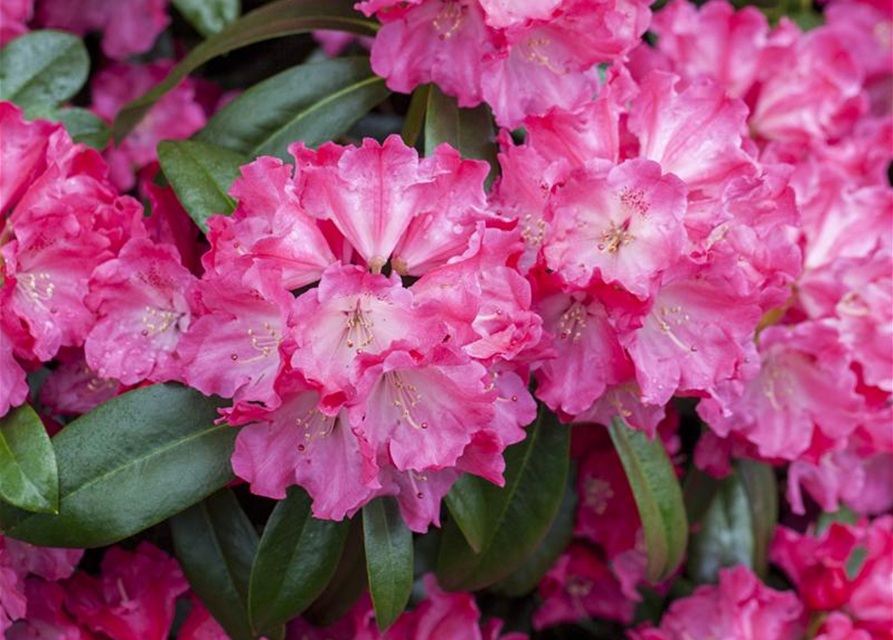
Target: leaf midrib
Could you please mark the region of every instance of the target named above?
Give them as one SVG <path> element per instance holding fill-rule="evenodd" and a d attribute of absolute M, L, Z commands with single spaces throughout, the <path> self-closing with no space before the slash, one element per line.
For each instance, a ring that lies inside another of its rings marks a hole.
<path fill-rule="evenodd" d="M 32 74 L 13 94 L 7 96 L 6 100 L 18 104 L 24 88 L 32 86 L 44 73 L 53 66 L 56 60 L 67 55 L 72 50 L 77 50 L 78 46 L 78 41 L 71 41 L 58 54 L 54 54 L 47 63 L 41 66 L 36 73 Z M 66 100 L 63 97 L 62 101 Z"/>

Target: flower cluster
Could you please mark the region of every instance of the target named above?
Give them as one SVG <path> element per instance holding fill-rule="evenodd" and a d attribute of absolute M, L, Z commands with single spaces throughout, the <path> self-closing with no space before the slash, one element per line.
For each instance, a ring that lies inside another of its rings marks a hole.
<path fill-rule="evenodd" d="M 367 16 L 376 15 L 383 25 L 372 46 L 372 65 L 376 73 L 386 78 L 390 89 L 408 93 L 421 84 L 434 82 L 447 94 L 457 97 L 461 107 L 472 107 L 486 101 L 501 126 L 516 127 L 528 115 L 539 115 L 556 106 L 568 109 L 587 103 L 599 79 L 594 65 L 620 60 L 639 42 L 650 21 L 649 3 L 638 0 L 539 0 L 517 3 L 494 0 L 365 0 L 357 5 Z"/>

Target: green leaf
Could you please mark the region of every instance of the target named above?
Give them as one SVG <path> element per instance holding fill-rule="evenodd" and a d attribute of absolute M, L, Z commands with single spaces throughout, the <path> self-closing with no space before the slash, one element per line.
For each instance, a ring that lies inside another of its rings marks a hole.
<path fill-rule="evenodd" d="M 833 522 L 852 525 L 856 524 L 859 520 L 859 515 L 851 510 L 844 506 L 834 512 L 823 512 L 819 514 L 816 524 L 815 536 L 820 536 L 824 534 Z"/>
<path fill-rule="evenodd" d="M 506 579 L 494 586 L 493 590 L 508 597 L 521 597 L 533 591 L 550 568 L 572 540 L 577 506 L 577 494 L 573 474 L 569 474 L 567 484 L 558 514 L 545 537 L 530 557 Z"/>
<path fill-rule="evenodd" d="M 651 440 L 642 432 L 630 429 L 620 418 L 613 418 L 609 433 L 620 458 L 631 486 L 643 525 L 648 558 L 646 572 L 646 578 L 653 583 L 659 582 L 673 574 L 682 561 L 685 554 L 689 528 L 681 490 L 672 465 L 659 438 Z"/>
<path fill-rule="evenodd" d="M 361 35 L 373 35 L 378 28 L 376 23 L 365 18 L 353 9 L 354 0 L 276 0 L 244 15 L 217 34 L 207 39 L 190 52 L 171 72 L 164 80 L 143 96 L 127 104 L 120 112 L 113 127 L 113 136 L 119 144 L 156 102 L 197 68 L 214 58 L 245 46 L 266 40 L 321 29 L 330 29 L 352 32 Z"/>
<path fill-rule="evenodd" d="M 452 517 L 458 527 L 462 532 L 468 544 L 475 553 L 479 553 L 484 543 L 487 506 L 485 492 L 485 481 L 478 477 L 468 474 L 462 474 L 457 480 L 445 497 L 445 501 Z"/>
<path fill-rule="evenodd" d="M 171 526 L 177 557 L 193 590 L 213 616 L 233 640 L 252 640 L 255 636 L 250 624 L 247 608 L 250 572 L 258 543 L 257 533 L 230 489 L 224 489 L 171 519 Z"/>
<path fill-rule="evenodd" d="M 248 162 L 243 156 L 230 150 L 203 143 L 188 141 L 162 141 L 157 148 L 159 162 L 166 177 L 186 210 L 195 223 L 206 233 L 208 229 L 207 221 L 211 216 L 219 214 L 229 215 L 235 209 L 235 203 L 227 193 L 234 180 L 239 174 L 239 168 Z"/>
<path fill-rule="evenodd" d="M 757 575 L 763 580 L 767 579 L 769 567 L 769 547 L 774 536 L 779 514 L 777 479 L 771 465 L 747 459 L 740 459 L 736 464 L 736 471 L 747 495 L 754 543 L 753 560 L 752 567 Z"/>
<path fill-rule="evenodd" d="M 328 626 L 344 617 L 366 591 L 367 581 L 362 522 L 362 518 L 353 518 L 350 522 L 346 542 L 335 572 L 325 589 L 306 611 L 301 616 L 316 626 Z"/>
<path fill-rule="evenodd" d="M 853 581 L 858 577 L 862 570 L 868 557 L 868 549 L 862 545 L 857 545 L 852 551 L 845 564 L 845 573 L 849 581 Z"/>
<path fill-rule="evenodd" d="M 10 101 L 25 109 L 36 107 L 58 106 L 73 97 L 85 83 L 89 72 L 89 56 L 81 40 L 73 35 L 59 31 L 41 30 L 23 35 L 13 40 L 0 51 L 0 100 Z"/>
<path fill-rule="evenodd" d="M 31 514 L 0 504 L 0 527 L 5 535 L 42 546 L 65 547 L 94 547 L 112 544 L 158 523 L 207 497 L 232 479 L 230 458 L 238 428 L 216 424 L 220 402 L 203 396 L 197 391 L 177 385 L 163 384 L 136 389 L 112 399 L 72 422 L 52 439 L 57 461 L 60 487 L 59 515 Z"/>
<path fill-rule="evenodd" d="M 173 0 L 173 4 L 186 19 L 202 36 L 207 37 L 214 35 L 235 21 L 241 12 L 241 0 Z"/>
<path fill-rule="evenodd" d="M 28 405 L 21 405 L 0 419 L 0 498 L 22 509 L 34 512 L 57 512 L 59 501 L 59 484 L 55 454 L 43 423 L 34 410 Z"/>
<path fill-rule="evenodd" d="M 754 549 L 755 543 L 751 516 L 747 494 L 737 475 L 733 473 L 719 482 L 719 488 L 703 517 L 699 529 L 692 534 L 687 565 L 687 574 L 697 583 L 717 583 L 720 568 L 742 564 L 753 569 Z"/>
<path fill-rule="evenodd" d="M 456 99 L 445 95 L 437 87 L 432 85 L 429 90 L 424 129 L 425 153 L 430 155 L 439 144 L 448 143 L 460 152 L 462 157 L 484 160 L 490 164 L 491 168 L 488 184 L 495 178 L 498 165 L 492 118 L 488 107 L 484 105 L 471 109 L 458 108 Z"/>
<path fill-rule="evenodd" d="M 505 486 L 501 488 L 488 483 L 482 485 L 485 504 L 484 534 L 480 552 L 476 553 L 468 544 L 455 521 L 450 520 L 444 529 L 437 571 L 440 584 L 450 590 L 476 590 L 493 584 L 508 577 L 535 551 L 551 527 L 561 504 L 568 473 L 570 428 L 559 424 L 555 417 L 541 405 L 537 420 L 528 427 L 526 439 L 506 450 Z"/>
<path fill-rule="evenodd" d="M 286 622 L 304 611 L 323 591 L 333 576 L 343 549 L 349 527 L 347 521 L 335 522 L 313 518 L 310 509 L 310 499 L 304 490 L 293 486 L 286 498 L 278 503 L 265 528 L 251 573 L 249 604 L 250 617 L 255 628 L 262 631 Z"/>
<path fill-rule="evenodd" d="M 196 140 L 213 143 L 254 157 L 261 155 L 273 155 L 286 160 L 291 160 L 286 147 L 295 141 L 302 141 L 310 147 L 343 135 L 357 121 L 390 94 L 382 79 L 373 74 L 367 58 L 339 58 L 295 66 L 253 86 L 218 112 L 196 136 Z"/>
<path fill-rule="evenodd" d="M 401 133 L 404 143 L 410 146 L 415 146 L 419 139 L 423 131 L 431 84 L 426 84 L 419 87 L 413 91 L 410 104 L 406 115 Z"/>
<path fill-rule="evenodd" d="M 364 541 L 368 581 L 378 627 L 382 632 L 392 625 L 408 603 L 413 583 L 413 535 L 404 522 L 394 498 L 382 497 L 372 501 L 363 508 Z"/>
<path fill-rule="evenodd" d="M 77 107 L 59 109 L 51 119 L 62 123 L 75 142 L 83 143 L 98 150 L 103 150 L 107 147 L 110 140 L 110 131 L 105 121 L 86 109 Z"/>

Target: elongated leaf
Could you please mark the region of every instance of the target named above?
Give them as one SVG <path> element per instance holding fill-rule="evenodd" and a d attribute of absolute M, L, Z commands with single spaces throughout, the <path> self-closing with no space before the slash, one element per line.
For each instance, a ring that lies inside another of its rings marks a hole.
<path fill-rule="evenodd" d="M 484 542 L 485 534 L 487 505 L 485 491 L 485 481 L 478 477 L 467 474 L 463 474 L 456 482 L 447 494 L 445 500 L 453 519 L 465 537 L 468 544 L 476 554 L 480 552 Z"/>
<path fill-rule="evenodd" d="M 25 109 L 35 107 L 58 106 L 75 95 L 85 83 L 89 72 L 89 56 L 81 40 L 73 35 L 59 31 L 43 30 L 29 33 L 14 39 L 0 51 L 0 100 L 10 101 Z"/>
<path fill-rule="evenodd" d="M 429 90 L 424 129 L 426 155 L 431 153 L 439 144 L 448 143 L 459 151 L 463 158 L 469 158 L 485 160 L 491 165 L 490 183 L 495 176 L 498 165 L 492 118 L 488 107 L 484 105 L 471 109 L 459 108 L 455 99 L 442 93 L 436 86 L 432 85 Z"/>
<path fill-rule="evenodd" d="M 198 32 L 207 37 L 217 33 L 236 20 L 241 12 L 241 0 L 172 0 L 174 5 L 180 12 Z"/>
<path fill-rule="evenodd" d="M 207 232 L 207 219 L 216 214 L 231 214 L 236 204 L 227 194 L 232 183 L 239 174 L 239 167 L 247 163 L 247 159 L 231 150 L 193 141 L 163 141 L 157 147 L 159 163 L 166 177 L 189 215 L 203 231 Z"/>
<path fill-rule="evenodd" d="M 171 519 L 171 525 L 177 557 L 193 590 L 214 617 L 233 640 L 252 640 L 255 636 L 249 622 L 248 606 L 249 577 L 258 542 L 258 535 L 230 489 L 224 489 Z"/>
<path fill-rule="evenodd" d="M 59 485 L 55 453 L 41 419 L 28 404 L 12 410 L 0 420 L 0 498 L 22 509 L 37 512 L 57 512 L 59 499 Z"/>
<path fill-rule="evenodd" d="M 382 78 L 373 75 L 367 58 L 339 58 L 295 66 L 254 86 L 220 110 L 196 136 L 196 140 L 213 143 L 255 157 L 259 155 L 272 155 L 290 161 L 287 146 L 295 141 L 302 141 L 310 147 L 343 135 L 359 119 L 389 95 Z"/>
<path fill-rule="evenodd" d="M 303 489 L 292 487 L 286 498 L 278 503 L 265 528 L 251 573 L 249 607 L 251 620 L 257 630 L 266 630 L 289 620 L 304 611 L 323 591 L 335 572 L 348 533 L 348 523 L 320 520 L 311 516 L 310 499 Z"/>
<path fill-rule="evenodd" d="M 752 567 L 757 575 L 764 579 L 768 576 L 769 547 L 774 536 L 779 514 L 777 482 L 773 468 L 769 465 L 752 460 L 742 459 L 736 463 L 736 470 L 747 496 L 754 542 Z"/>
<path fill-rule="evenodd" d="M 405 118 L 403 127 L 401 133 L 402 140 L 409 146 L 415 146 L 423 132 L 431 85 L 427 84 L 416 88 L 413 92 L 409 108 Z"/>
<path fill-rule="evenodd" d="M 349 530 L 342 554 L 334 574 L 325 589 L 306 611 L 301 616 L 316 626 L 328 626 L 345 616 L 364 593 L 367 585 L 367 574 L 365 564 L 365 557 L 362 522 L 362 518 L 354 518 L 350 521 Z"/>
<path fill-rule="evenodd" d="M 717 583 L 720 568 L 741 564 L 753 568 L 754 540 L 751 516 L 747 495 L 736 474 L 732 474 L 721 481 L 717 492 L 703 516 L 698 530 L 692 534 L 687 565 L 687 574 L 697 583 Z"/>
<path fill-rule="evenodd" d="M 648 557 L 646 577 L 652 583 L 661 581 L 672 574 L 683 560 L 688 538 L 688 523 L 680 487 L 671 463 L 659 438 L 650 441 L 644 433 L 628 428 L 620 418 L 615 418 L 609 431 L 630 483 L 643 525 Z"/>
<path fill-rule="evenodd" d="M 450 590 L 476 590 L 493 584 L 509 576 L 534 552 L 551 527 L 561 504 L 568 472 L 570 428 L 560 424 L 548 410 L 541 406 L 537 420 L 527 428 L 527 438 L 506 451 L 505 488 L 486 483 L 483 490 L 487 507 L 481 551 L 477 554 L 468 544 L 456 523 L 451 520 L 444 529 L 438 564 L 438 579 L 441 585 Z"/>
<path fill-rule="evenodd" d="M 705 472 L 694 467 L 689 470 L 686 476 L 682 487 L 683 497 L 689 524 L 693 527 L 700 522 L 709 509 L 722 483 Z"/>
<path fill-rule="evenodd" d="M 533 591 L 547 572 L 570 543 L 573 536 L 577 503 L 576 489 L 573 474 L 569 474 L 567 485 L 559 512 L 547 534 L 531 556 L 526 559 L 511 575 L 493 587 L 494 591 L 509 597 L 521 597 Z"/>
<path fill-rule="evenodd" d="M 171 72 L 163 81 L 143 96 L 129 103 L 120 112 L 113 128 L 113 136 L 119 144 L 156 102 L 193 71 L 213 58 L 248 45 L 266 40 L 319 29 L 329 29 L 353 32 L 362 35 L 373 35 L 377 27 L 376 23 L 365 18 L 353 9 L 353 0 L 277 0 L 248 13 L 192 50 Z"/>
<path fill-rule="evenodd" d="M 207 497 L 232 479 L 230 458 L 238 429 L 215 423 L 219 402 L 186 387 L 164 384 L 137 389 L 112 399 L 74 421 L 52 439 L 57 461 L 60 486 L 59 515 L 31 514 L 0 504 L 0 527 L 5 535 L 43 546 L 66 547 L 92 547 L 109 545 L 158 523 Z"/>
<path fill-rule="evenodd" d="M 364 541 L 368 580 L 378 628 L 383 631 L 391 625 L 405 608 L 412 590 L 413 578 L 413 545 L 412 534 L 403 521 L 395 500 L 389 496 L 373 500 L 363 508 Z"/>

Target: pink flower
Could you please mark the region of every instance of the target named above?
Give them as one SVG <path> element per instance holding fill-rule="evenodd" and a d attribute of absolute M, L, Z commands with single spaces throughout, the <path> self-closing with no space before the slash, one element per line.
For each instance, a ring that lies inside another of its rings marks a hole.
<path fill-rule="evenodd" d="M 357 37 L 354 35 L 346 32 L 327 30 L 316 30 L 311 33 L 315 40 L 319 43 L 322 50 L 327 57 L 335 57 L 339 55 L 353 43 L 357 42 L 366 49 L 371 49 L 373 39 L 366 37 Z"/>
<path fill-rule="evenodd" d="M 756 135 L 768 139 L 800 144 L 837 137 L 851 128 L 855 122 L 867 109 L 867 99 L 862 92 L 864 71 L 849 49 L 845 41 L 831 29 L 819 28 L 803 34 L 783 34 L 780 46 L 768 47 L 761 62 L 762 81 L 749 122 Z M 794 32 L 796 28 L 787 23 L 777 28 Z"/>
<path fill-rule="evenodd" d="M 134 553 L 116 547 L 109 549 L 103 558 L 101 576 L 95 577 L 83 572 L 77 573 L 66 585 L 65 606 L 82 625 L 99 634 L 103 634 L 122 640 L 166 640 L 173 619 L 175 599 L 189 589 L 177 562 L 147 542 L 142 542 Z"/>
<path fill-rule="evenodd" d="M 287 487 L 297 484 L 305 488 L 313 499 L 313 513 L 318 518 L 339 520 L 352 515 L 375 495 L 381 484 L 377 476 L 378 470 L 371 447 L 351 425 L 345 410 L 331 417 L 318 410 L 320 395 L 316 389 L 298 376 L 291 376 L 282 382 L 279 392 L 283 399 L 282 405 L 273 411 L 266 411 L 253 407 L 238 409 L 227 417 L 231 424 L 247 423 L 239 433 L 232 461 L 234 473 L 249 482 L 253 493 L 277 499 L 284 499 Z"/>
<path fill-rule="evenodd" d="M 429 0 L 396 7 L 390 2 L 365 2 L 358 5 L 368 16 L 377 13 L 383 24 L 372 47 L 372 66 L 376 73 L 386 78 L 389 88 L 406 94 L 422 83 L 433 82 L 449 95 L 457 96 L 460 106 L 472 108 L 484 100 L 491 106 L 499 125 L 509 127 L 518 126 L 527 114 L 541 115 L 556 105 L 570 110 L 586 101 L 597 86 L 596 64 L 620 59 L 636 44 L 648 25 L 650 12 L 645 5 L 635 0 L 539 0 L 522 4 L 488 0 Z"/>
<path fill-rule="evenodd" d="M 553 200 L 552 223 L 553 234 L 546 242 L 545 254 L 549 267 L 558 272 L 571 284 L 578 288 L 585 288 L 596 275 L 609 284 L 616 283 L 643 299 L 649 297 L 661 273 L 680 258 L 686 240 L 682 222 L 686 207 L 685 186 L 676 176 L 662 175 L 660 165 L 646 160 L 635 159 L 606 170 L 594 167 L 574 175 Z"/>
<path fill-rule="evenodd" d="M 402 271 L 419 275 L 421 267 L 445 262 L 445 257 L 460 252 L 474 229 L 473 223 L 483 205 L 483 180 L 486 175 L 485 165 L 475 161 L 460 161 L 458 155 L 444 147 L 420 162 L 415 150 L 408 147 L 396 136 L 390 136 L 382 146 L 368 138 L 359 149 L 331 144 L 324 145 L 317 151 L 308 150 L 301 145 L 291 147 L 300 167 L 298 178 L 302 183 L 301 203 L 312 216 L 330 219 L 366 263 L 377 273 L 400 244 L 400 254 L 394 264 Z M 460 228 L 457 238 L 450 237 L 455 226 Z"/>
<path fill-rule="evenodd" d="M 704 399 L 698 408 L 700 415 L 716 433 L 723 437 L 732 432 L 738 433 L 757 446 L 761 457 L 795 460 L 809 453 L 808 459 L 814 459 L 844 440 L 859 423 L 863 414 L 863 401 L 856 391 L 856 375 L 849 369 L 850 360 L 832 324 L 820 322 L 806 322 L 798 325 L 770 327 L 762 332 L 759 339 L 760 363 L 754 362 L 755 373 L 744 377 L 742 386 L 725 408 L 715 399 Z"/>
<path fill-rule="evenodd" d="M 6 640 L 97 640 L 95 636 L 82 626 L 65 608 L 63 604 L 66 596 L 66 590 L 60 583 L 48 582 L 30 577 L 25 583 L 25 590 L 28 600 L 27 613 L 24 619 L 15 624 L 7 633 Z"/>
<path fill-rule="evenodd" d="M 126 388 L 116 380 L 101 377 L 87 365 L 83 352 L 79 350 L 72 354 L 68 353 L 58 359 L 63 361 L 46 379 L 40 389 L 40 402 L 54 415 L 79 415 L 87 412 L 118 394 Z"/>
<path fill-rule="evenodd" d="M 658 49 L 673 61 L 674 71 L 686 78 L 708 77 L 718 81 L 732 97 L 744 98 L 759 73 L 762 53 L 767 41 L 769 26 L 765 15 L 752 6 L 739 11 L 723 0 L 713 0 L 699 7 L 683 0 L 675 0 L 655 14 L 650 28 L 658 35 Z"/>
<path fill-rule="evenodd" d="M 82 35 L 94 31 L 103 31 L 102 50 L 110 58 L 121 60 L 133 54 L 143 53 L 151 49 L 158 35 L 166 28 L 170 21 L 166 11 L 169 0 L 42 0 L 38 7 L 37 22 L 45 27 L 62 29 Z"/>
<path fill-rule="evenodd" d="M 122 191 L 130 190 L 135 184 L 135 172 L 157 160 L 156 149 L 158 142 L 167 139 L 186 139 L 204 126 L 207 118 L 202 106 L 196 100 L 196 83 L 187 79 L 159 100 L 129 135 L 116 146 L 110 146 L 104 154 L 110 166 L 113 183 Z M 148 65 L 113 63 L 98 73 L 91 83 L 93 106 L 93 112 L 111 123 L 126 103 L 141 96 L 166 77 L 174 65 L 174 61 L 159 61 Z"/>
<path fill-rule="evenodd" d="M 719 571 L 719 585 L 704 585 L 697 588 L 693 595 L 674 601 L 663 616 L 659 629 L 641 628 L 630 633 L 632 640 L 679 640 L 717 638 L 728 640 L 796 640 L 800 638 L 805 626 L 802 620 L 803 607 L 794 593 L 776 591 L 764 585 L 743 565 Z"/>
<path fill-rule="evenodd" d="M 815 636 L 815 640 L 873 640 L 871 635 L 867 630 L 855 628 L 851 619 L 844 614 L 835 612 L 830 615 L 821 626 L 818 635 Z"/>
<path fill-rule="evenodd" d="M 675 75 L 654 71 L 641 82 L 639 95 L 632 101 L 628 128 L 640 139 L 640 156 L 660 163 L 663 172 L 673 173 L 684 181 L 692 197 L 717 195 L 728 180 L 741 175 L 751 175 L 754 171 L 754 162 L 742 148 L 742 141 L 748 110 L 743 102 L 728 97 L 719 84 L 706 79 L 692 81 L 685 87 Z"/>
<path fill-rule="evenodd" d="M 592 617 L 604 618 L 628 624 L 632 621 L 635 604 L 622 593 L 620 584 L 608 568 L 589 547 L 582 543 L 573 542 L 540 582 L 539 593 L 543 600 L 542 606 L 534 615 L 534 628 L 540 629 L 564 622 L 573 622 Z"/>
<path fill-rule="evenodd" d="M 873 632 L 888 633 L 893 621 L 893 609 L 890 605 L 893 589 L 890 577 L 893 572 L 893 518 L 885 516 L 868 523 L 849 525 L 834 523 L 821 535 L 799 534 L 782 526 L 778 529 L 770 551 L 772 560 L 781 567 L 798 588 L 805 604 L 812 610 L 821 611 L 843 610 L 856 621 L 858 626 Z"/>
<path fill-rule="evenodd" d="M 318 222 L 310 217 L 301 206 L 292 181 L 292 167 L 275 158 L 262 157 L 241 168 L 242 175 L 231 187 L 230 194 L 238 200 L 238 206 L 231 216 L 213 216 L 209 221 L 211 250 L 203 256 L 202 263 L 208 271 L 224 274 L 239 256 L 249 255 L 256 264 L 281 269 L 283 285 L 291 289 L 297 289 L 318 280 L 326 267 L 337 260 Z"/>
<path fill-rule="evenodd" d="M 482 627 L 480 623 L 481 613 L 471 593 L 450 593 L 442 591 L 438 586 L 432 574 L 426 574 L 424 578 L 426 597 L 413 611 L 403 613 L 393 626 L 382 636 L 382 640 L 452 640 L 460 638 L 470 640 L 496 640 L 497 636 L 509 640 L 526 640 L 527 636 L 522 634 L 498 635 L 499 627 L 488 624 Z"/>
<path fill-rule="evenodd" d="M 188 331 L 180 337 L 177 351 L 186 383 L 208 395 L 214 394 L 238 400 L 263 402 L 272 408 L 281 402 L 274 389 L 275 380 L 287 360 L 283 356 L 282 347 L 286 334 L 288 313 L 292 298 L 282 285 L 280 272 L 268 268 L 249 270 L 250 262 L 244 259 L 234 264 L 227 274 L 206 278 L 197 283 L 198 310 L 194 315 Z"/>
<path fill-rule="evenodd" d="M 180 336 L 188 329 L 191 316 L 189 300 L 195 279 L 181 264 L 176 249 L 170 245 L 157 245 L 147 240 L 134 239 L 124 246 L 116 259 L 107 261 L 94 270 L 86 303 L 97 315 L 97 320 L 85 342 L 85 352 L 88 365 L 98 372 L 100 378 L 114 378 L 125 384 L 134 384 L 143 380 L 162 381 L 179 378 L 180 372 L 175 355 Z"/>
<path fill-rule="evenodd" d="M 29 22 L 33 14 L 34 0 L 10 0 L 9 2 L 5 2 L 0 10 L 0 46 L 3 46 L 11 40 L 28 31 L 27 23 Z"/>

